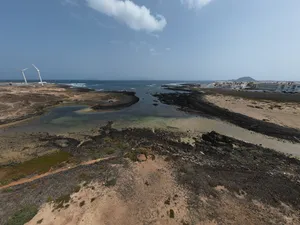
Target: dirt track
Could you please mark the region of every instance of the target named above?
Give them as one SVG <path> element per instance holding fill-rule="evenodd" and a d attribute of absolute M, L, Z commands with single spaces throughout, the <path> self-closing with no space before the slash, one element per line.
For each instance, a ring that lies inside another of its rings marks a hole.
<path fill-rule="evenodd" d="M 188 111 L 199 114 L 203 116 L 212 117 L 216 117 L 229 122 L 246 129 L 273 137 L 288 140 L 294 142 L 300 143 L 300 130 L 295 129 L 281 126 L 271 123 L 259 120 L 237 113 L 219 107 L 204 100 L 204 94 L 194 92 L 190 93 L 176 93 L 158 94 L 154 95 L 163 103 L 173 105 L 180 106 L 181 110 Z"/>

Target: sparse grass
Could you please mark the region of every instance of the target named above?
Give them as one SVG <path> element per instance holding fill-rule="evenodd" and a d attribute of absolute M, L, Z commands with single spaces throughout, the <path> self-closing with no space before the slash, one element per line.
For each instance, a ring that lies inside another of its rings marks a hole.
<path fill-rule="evenodd" d="M 107 187 L 114 186 L 116 183 L 117 179 L 115 178 L 111 178 L 113 179 L 110 179 L 105 182 L 105 186 Z"/>
<path fill-rule="evenodd" d="M 74 187 L 74 192 L 76 193 L 80 191 L 81 187 L 79 185 Z"/>
<path fill-rule="evenodd" d="M 128 152 L 124 155 L 125 158 L 129 158 L 131 161 L 136 162 L 138 160 L 137 157 L 137 153 L 133 150 Z"/>
<path fill-rule="evenodd" d="M 115 152 L 116 151 L 112 148 L 106 148 L 105 150 L 105 154 L 110 155 L 114 154 Z"/>
<path fill-rule="evenodd" d="M 80 202 L 79 206 L 81 207 L 85 205 L 85 201 L 81 201 L 83 202 Z"/>
<path fill-rule="evenodd" d="M 169 216 L 171 218 L 175 218 L 175 214 L 173 209 L 170 209 Z"/>
<path fill-rule="evenodd" d="M 13 216 L 9 218 L 8 223 L 7 221 L 6 225 L 23 225 L 29 221 L 36 215 L 38 211 L 37 207 L 33 206 L 28 206 L 16 212 Z"/>
<path fill-rule="evenodd" d="M 64 207 L 64 204 L 69 203 L 71 199 L 71 195 L 72 193 L 76 193 L 80 191 L 81 187 L 78 185 L 76 186 L 74 186 L 73 190 L 69 193 L 61 196 L 55 200 L 54 201 L 54 210 L 60 209 L 65 207 L 65 208 L 69 207 L 66 205 Z M 52 202 L 52 198 L 50 197 L 48 197 L 48 199 L 50 198 Z"/>
<path fill-rule="evenodd" d="M 169 205 L 170 205 L 170 196 L 164 203 L 164 204 Z"/>
<path fill-rule="evenodd" d="M 32 174 L 39 174 L 44 173 L 50 170 L 51 167 L 56 166 L 63 162 L 68 160 L 71 156 L 68 152 L 58 151 L 53 153 L 32 159 L 13 166 L 7 167 L 0 167 L 0 171 L 2 169 L 7 171 L 6 175 L 1 179 L 3 180 L 0 184 L 0 185 L 4 185 L 9 183 L 12 181 L 16 181 L 25 177 Z"/>
<path fill-rule="evenodd" d="M 80 181 L 89 181 L 91 178 L 91 176 L 85 173 L 81 173 L 78 177 Z"/>
<path fill-rule="evenodd" d="M 9 188 L 7 188 L 1 191 L 4 193 L 8 193 L 13 192 L 13 190 L 10 186 Z"/>
<path fill-rule="evenodd" d="M 55 200 L 54 203 L 55 205 L 54 210 L 59 209 L 64 207 L 64 204 L 69 202 L 71 198 L 71 195 L 69 194 L 65 194 L 67 195 L 63 195 Z"/>
<path fill-rule="evenodd" d="M 113 140 L 109 137 L 104 137 L 102 140 L 107 143 L 111 143 L 112 141 Z"/>

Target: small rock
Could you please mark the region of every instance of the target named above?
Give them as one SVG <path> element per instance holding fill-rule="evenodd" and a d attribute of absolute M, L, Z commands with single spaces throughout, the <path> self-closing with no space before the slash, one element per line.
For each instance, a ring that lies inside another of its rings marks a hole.
<path fill-rule="evenodd" d="M 56 140 L 55 143 L 59 146 L 64 148 L 69 146 L 68 140 L 62 139 L 58 140 Z"/>
<path fill-rule="evenodd" d="M 146 158 L 145 154 L 138 154 L 137 157 L 138 161 L 142 162 L 140 161 L 146 161 L 147 160 L 147 156 Z"/>

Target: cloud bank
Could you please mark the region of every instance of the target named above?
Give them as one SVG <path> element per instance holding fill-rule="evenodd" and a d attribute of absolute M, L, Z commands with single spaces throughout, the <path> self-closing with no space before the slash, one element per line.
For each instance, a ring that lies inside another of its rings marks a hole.
<path fill-rule="evenodd" d="M 93 8 L 95 10 L 113 18 L 125 24 L 132 29 L 137 30 L 144 30 L 148 32 L 161 31 L 163 30 L 167 23 L 165 18 L 159 14 L 155 16 L 151 15 L 150 10 L 144 6 L 138 6 L 133 2 L 129 0 L 121 1 L 123 0 L 86 0 L 89 7 Z"/>
<path fill-rule="evenodd" d="M 206 5 L 207 5 L 211 2 L 213 1 L 211 0 L 180 0 L 182 4 L 186 6 L 190 9 L 197 8 L 195 9 L 199 9 L 205 6 Z"/>

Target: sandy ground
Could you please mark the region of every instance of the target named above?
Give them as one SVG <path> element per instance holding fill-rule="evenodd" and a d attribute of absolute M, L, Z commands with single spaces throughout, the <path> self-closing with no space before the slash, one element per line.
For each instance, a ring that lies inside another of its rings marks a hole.
<path fill-rule="evenodd" d="M 300 129 L 300 103 L 284 102 L 275 102 L 268 100 L 260 100 L 258 101 L 237 97 L 221 95 L 206 95 L 205 98 L 208 101 L 220 107 L 225 108 L 229 110 L 234 112 L 243 114 L 253 118 L 266 121 L 280 125 L 298 129 Z"/>
<path fill-rule="evenodd" d="M 45 224 L 46 225 L 74 225 L 72 224 L 85 225 L 103 224 L 112 225 L 130 225 L 134 224 L 139 225 L 147 224 L 160 225 L 193 225 L 215 225 L 220 224 L 214 218 L 214 214 L 218 215 L 218 219 L 222 218 L 222 224 L 266 224 L 260 218 L 268 214 L 268 224 L 276 224 L 278 218 L 282 218 L 285 224 L 294 224 L 298 222 L 297 214 L 289 206 L 282 203 L 284 210 L 270 206 L 255 199 L 249 202 L 246 200 L 247 196 L 247 192 L 233 193 L 224 186 L 218 185 L 214 187 L 217 197 L 210 196 L 199 194 L 193 196 L 199 204 L 191 206 L 191 194 L 189 190 L 178 184 L 174 175 L 172 167 L 166 162 L 164 158 L 159 156 L 155 160 L 149 159 L 141 162 L 131 163 L 126 169 L 118 165 L 113 165 L 119 170 L 119 176 L 116 185 L 108 187 L 103 183 L 93 182 L 84 187 L 77 193 L 71 194 L 71 201 L 63 205 L 65 206 L 57 210 L 54 203 L 47 203 L 43 205 L 36 216 L 25 225 Z M 174 217 L 170 215 L 172 210 Z"/>
<path fill-rule="evenodd" d="M 169 166 L 161 157 L 154 160 L 149 159 L 145 162 L 139 163 L 135 163 L 126 169 L 120 170 L 119 178 L 115 187 L 107 187 L 100 183 L 93 183 L 89 185 L 95 187 L 94 190 L 88 187 L 73 195 L 70 206 L 66 209 L 58 210 L 54 210 L 54 205 L 50 203 L 44 205 L 39 212 L 27 225 L 36 224 L 39 220 L 43 219 L 42 224 L 49 225 L 59 224 L 64 225 L 79 224 L 83 225 L 92 224 L 122 224 L 126 225 L 139 224 L 174 224 L 182 224 L 182 222 L 190 223 L 192 215 L 190 215 L 187 205 L 187 195 L 186 191 L 179 187 L 173 177 Z M 170 212 L 171 208 L 174 212 L 174 218 L 170 218 Z M 85 202 L 83 206 L 79 206 L 81 202 Z M 169 199 L 169 203 L 164 202 Z"/>

